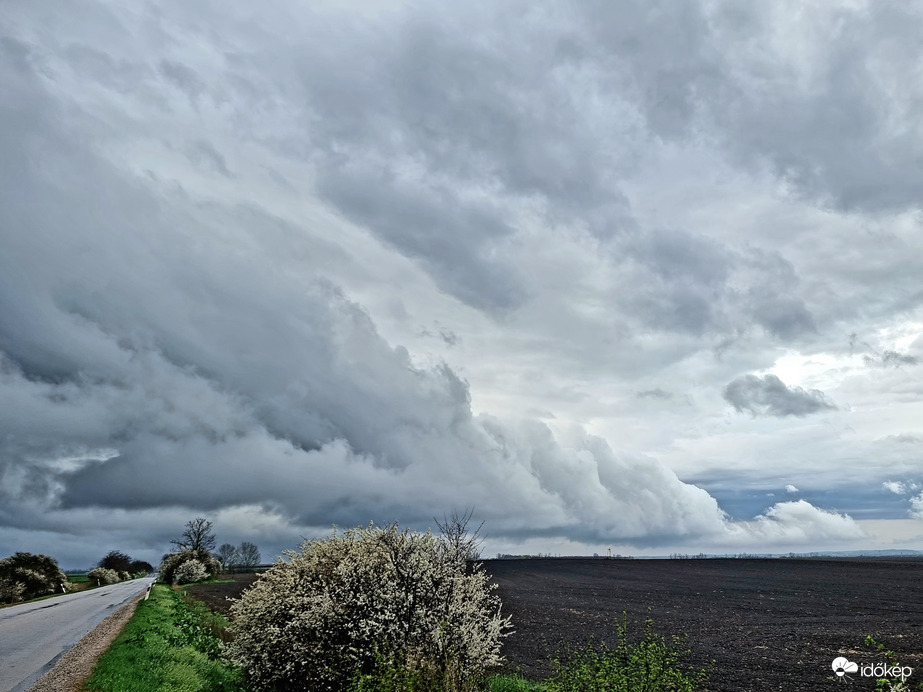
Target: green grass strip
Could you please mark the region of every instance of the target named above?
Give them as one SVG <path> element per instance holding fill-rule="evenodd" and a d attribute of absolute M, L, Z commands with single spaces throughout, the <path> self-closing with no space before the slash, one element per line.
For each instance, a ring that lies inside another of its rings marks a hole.
<path fill-rule="evenodd" d="M 242 692 L 246 690 L 241 672 L 220 659 L 221 644 L 208 623 L 204 623 L 198 610 L 191 608 L 168 586 L 158 584 L 153 586 L 150 598 L 141 602 L 125 629 L 99 661 L 83 689 L 98 692 Z"/>
<path fill-rule="evenodd" d="M 487 678 L 485 685 L 486 692 L 545 692 L 549 689 L 544 683 L 531 681 L 517 674 L 497 674 Z"/>

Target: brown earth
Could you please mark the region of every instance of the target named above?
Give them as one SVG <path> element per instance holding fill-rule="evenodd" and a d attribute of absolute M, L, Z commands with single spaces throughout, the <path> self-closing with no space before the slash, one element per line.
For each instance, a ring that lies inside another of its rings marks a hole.
<path fill-rule="evenodd" d="M 515 632 L 506 639 L 503 649 L 511 667 L 531 677 L 542 678 L 549 672 L 544 662 L 564 643 L 574 647 L 592 640 L 615 644 L 616 626 L 625 613 L 630 634 L 643 632 L 645 619 L 652 619 L 655 631 L 666 636 L 685 634 L 689 665 L 710 669 L 706 689 L 716 692 L 805 692 L 819 690 L 873 690 L 874 680 L 854 672 L 850 680 L 836 678 L 830 665 L 840 655 L 861 665 L 884 662 L 884 658 L 863 642 L 870 635 L 896 653 L 895 660 L 915 670 L 910 680 L 917 684 L 923 677 L 923 559 L 912 558 L 619 560 L 571 559 L 488 560 L 483 563 L 497 584 L 505 615 L 511 615 Z M 234 582 L 188 587 L 191 594 L 224 613 L 257 575 L 233 575 Z"/>
<path fill-rule="evenodd" d="M 185 586 L 179 588 L 186 591 L 191 596 L 197 600 L 205 602 L 211 610 L 227 615 L 234 600 L 240 597 L 243 592 L 258 578 L 259 574 L 252 573 L 226 574 L 220 575 L 218 582 Z"/>
<path fill-rule="evenodd" d="M 630 560 L 554 559 L 485 562 L 494 579 L 506 613 L 511 615 L 516 632 L 507 639 L 504 652 L 511 663 L 520 666 L 525 674 L 540 676 L 546 670 L 535 662 L 552 654 L 561 640 L 577 646 L 592 638 L 614 643 L 616 623 L 625 612 L 632 630 L 641 632 L 645 618 L 653 619 L 655 630 L 664 635 L 686 634 L 690 664 L 710 668 L 708 690 L 733 692 L 836 690 L 838 683 L 849 682 L 852 690 L 874 690 L 874 680 L 853 674 L 851 681 L 837 680 L 830 663 L 841 655 L 861 665 L 884 660 L 863 642 L 869 634 L 895 652 L 897 661 L 914 668 L 917 683 L 923 675 L 923 559 L 777 559 Z"/>

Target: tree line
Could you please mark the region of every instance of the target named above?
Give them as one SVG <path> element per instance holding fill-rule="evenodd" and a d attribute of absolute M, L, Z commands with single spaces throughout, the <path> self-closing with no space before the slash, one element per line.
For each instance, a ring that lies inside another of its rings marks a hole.
<path fill-rule="evenodd" d="M 18 552 L 0 560 L 0 603 L 14 603 L 56 593 L 65 593 L 86 588 L 87 585 L 73 582 L 64 573 L 55 559 L 47 555 Z M 101 559 L 95 568 L 86 573 L 91 585 L 100 586 L 139 577 L 153 572 L 153 566 L 146 561 L 133 559 L 121 551 L 113 550 Z"/>
<path fill-rule="evenodd" d="M 169 583 L 190 583 L 210 578 L 224 570 L 255 567 L 260 564 L 261 556 L 258 547 L 252 542 L 244 541 L 238 546 L 226 542 L 216 549 L 217 540 L 213 528 L 212 522 L 203 517 L 197 517 L 187 522 L 180 538 L 170 541 L 175 547 L 173 552 L 164 555 L 159 570 L 159 576 L 162 581 Z"/>
<path fill-rule="evenodd" d="M 189 583 L 209 578 L 226 569 L 252 568 L 260 564 L 261 556 L 256 544 L 245 540 L 237 546 L 226 542 L 216 549 L 216 539 L 211 521 L 198 516 L 187 523 L 180 537 L 171 541 L 175 547 L 174 551 L 164 556 L 159 569 L 161 579 L 170 583 Z M 71 582 L 61 569 L 57 561 L 48 555 L 18 552 L 0 560 L 0 603 L 13 603 L 55 593 L 66 593 L 87 588 L 87 584 Z M 147 561 L 135 559 L 121 550 L 112 550 L 100 559 L 95 567 L 86 574 L 90 586 L 102 586 L 150 574 L 156 569 Z"/>

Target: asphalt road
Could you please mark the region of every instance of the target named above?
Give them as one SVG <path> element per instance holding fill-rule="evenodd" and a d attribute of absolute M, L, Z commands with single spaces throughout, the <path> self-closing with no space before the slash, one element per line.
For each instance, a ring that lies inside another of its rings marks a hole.
<path fill-rule="evenodd" d="M 148 587 L 155 579 L 152 577 L 128 581 L 82 592 L 31 603 L 0 609 L 0 692 L 18 692 L 26 690 L 40 677 L 53 668 L 58 659 L 110 614 Z"/>

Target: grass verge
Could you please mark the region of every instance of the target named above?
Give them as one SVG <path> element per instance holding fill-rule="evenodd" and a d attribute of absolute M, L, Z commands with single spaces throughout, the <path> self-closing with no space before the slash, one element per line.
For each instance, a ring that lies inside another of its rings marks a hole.
<path fill-rule="evenodd" d="M 241 671 L 220 660 L 221 641 L 214 632 L 219 625 L 214 614 L 206 613 L 185 603 L 180 595 L 165 585 L 153 585 L 150 598 L 141 602 L 125 629 L 99 661 L 83 689 L 98 692 L 159 692 L 241 692 L 245 690 Z"/>

